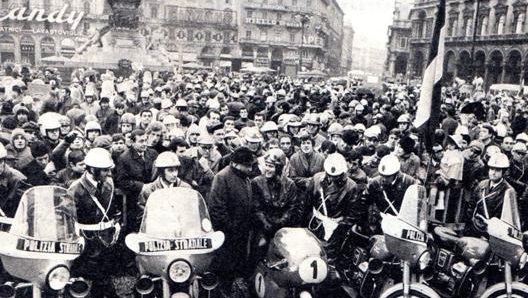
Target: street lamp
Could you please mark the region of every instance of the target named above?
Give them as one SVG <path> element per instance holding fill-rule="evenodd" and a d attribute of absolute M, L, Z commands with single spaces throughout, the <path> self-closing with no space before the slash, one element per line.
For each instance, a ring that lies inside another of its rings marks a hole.
<path fill-rule="evenodd" d="M 478 27 L 479 12 L 480 8 L 481 0 L 476 0 L 476 10 L 474 15 L 473 34 L 471 48 L 471 66 L 470 68 L 473 76 L 476 77 L 477 75 L 476 65 L 475 54 L 475 46 Z"/>
<path fill-rule="evenodd" d="M 303 55 L 302 50 L 303 52 L 304 38 L 305 26 L 308 22 L 309 23 L 311 15 L 309 14 L 297 14 L 296 17 L 299 18 L 299 19 L 301 23 L 301 36 L 300 55 L 300 66 L 299 70 L 302 71 L 303 59 Z"/>

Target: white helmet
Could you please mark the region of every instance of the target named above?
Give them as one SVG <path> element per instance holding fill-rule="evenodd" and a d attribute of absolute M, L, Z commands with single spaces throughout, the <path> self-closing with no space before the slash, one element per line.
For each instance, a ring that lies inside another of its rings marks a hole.
<path fill-rule="evenodd" d="M 178 157 L 176 153 L 170 151 L 166 151 L 159 154 L 154 163 L 154 166 L 157 168 L 178 167 L 181 165 L 181 164 Z"/>
<path fill-rule="evenodd" d="M 278 131 L 278 127 L 276 123 L 273 121 L 268 121 L 264 123 L 260 129 L 260 131 L 264 133 L 267 132 Z"/>
<path fill-rule="evenodd" d="M 378 171 L 380 175 L 389 176 L 396 174 L 400 169 L 401 165 L 399 159 L 394 155 L 391 154 L 384 156 L 381 160 L 378 166 Z"/>
<path fill-rule="evenodd" d="M 490 157 L 487 164 L 489 168 L 498 168 L 505 169 L 509 168 L 510 164 L 508 157 L 503 153 L 496 153 L 492 155 Z"/>
<path fill-rule="evenodd" d="M 1 142 L 0 145 L 0 159 L 3 159 L 7 157 L 7 152 L 3 144 Z"/>
<path fill-rule="evenodd" d="M 114 163 L 108 150 L 101 148 L 92 148 L 86 155 L 84 161 L 86 165 L 87 166 L 97 168 L 103 168 L 105 169 L 114 167 Z"/>
<path fill-rule="evenodd" d="M 98 130 L 101 134 L 101 126 L 98 122 L 94 121 L 90 121 L 86 123 L 85 128 L 85 133 L 86 135 L 88 131 Z"/>
<path fill-rule="evenodd" d="M 347 170 L 347 164 L 345 158 L 339 153 L 335 153 L 328 155 L 328 156 L 325 160 L 324 164 L 324 168 L 326 173 L 331 176 L 338 176 L 346 172 Z"/>
<path fill-rule="evenodd" d="M 48 118 L 41 122 L 40 131 L 41 129 L 41 134 L 42 136 L 46 136 L 47 129 L 48 130 L 60 129 L 61 125 L 58 119 L 54 118 Z"/>

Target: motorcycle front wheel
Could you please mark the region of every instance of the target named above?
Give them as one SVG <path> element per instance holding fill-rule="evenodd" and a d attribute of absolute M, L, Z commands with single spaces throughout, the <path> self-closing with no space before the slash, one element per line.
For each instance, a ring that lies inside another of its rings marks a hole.
<path fill-rule="evenodd" d="M 480 298 L 499 298 L 508 297 L 506 290 L 505 283 L 499 283 L 489 288 L 482 294 Z M 528 297 L 528 285 L 518 282 L 512 282 L 512 298 L 524 298 Z"/>
<path fill-rule="evenodd" d="M 408 298 L 440 298 L 440 296 L 432 289 L 425 285 L 421 284 L 412 284 L 409 293 Z M 385 292 L 381 294 L 380 298 L 397 298 L 404 297 L 403 290 L 403 284 L 399 283 L 386 290 Z"/>

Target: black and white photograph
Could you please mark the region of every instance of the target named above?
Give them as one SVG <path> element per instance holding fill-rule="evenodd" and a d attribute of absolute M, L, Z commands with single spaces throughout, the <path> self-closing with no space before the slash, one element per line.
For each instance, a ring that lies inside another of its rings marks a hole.
<path fill-rule="evenodd" d="M 0 298 L 528 298 L 528 0 L 0 0 Z"/>

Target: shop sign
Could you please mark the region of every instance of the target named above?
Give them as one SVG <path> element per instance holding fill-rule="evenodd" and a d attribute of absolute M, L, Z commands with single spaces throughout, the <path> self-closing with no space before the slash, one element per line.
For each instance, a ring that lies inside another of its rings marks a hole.
<path fill-rule="evenodd" d="M 69 6 L 70 5 L 65 4 L 60 10 L 56 10 L 51 12 L 47 12 L 43 9 L 34 8 L 29 11 L 26 7 L 17 7 L 13 8 L 9 11 L 4 11 L 0 13 L 0 22 L 7 20 L 20 21 L 30 21 L 56 23 L 60 24 L 65 23 L 70 24 L 70 29 L 75 31 L 84 16 L 84 12 L 70 11 L 66 17 L 66 12 Z"/>
<path fill-rule="evenodd" d="M 81 36 L 75 31 L 61 30 L 49 29 L 51 30 L 45 29 L 31 29 L 27 30 L 23 29 L 20 27 L 8 27 L 0 26 L 0 33 L 18 33 L 39 34 L 53 35 L 72 36 Z"/>

